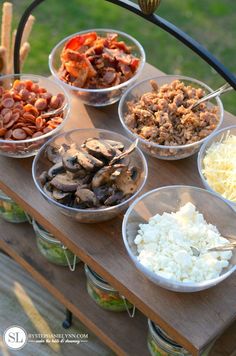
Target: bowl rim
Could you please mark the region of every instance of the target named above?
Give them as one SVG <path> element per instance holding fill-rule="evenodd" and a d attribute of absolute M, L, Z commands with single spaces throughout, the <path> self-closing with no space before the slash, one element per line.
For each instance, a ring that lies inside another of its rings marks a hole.
<path fill-rule="evenodd" d="M 39 150 L 34 158 L 32 165 L 32 175 L 34 183 L 41 194 L 48 200 L 60 208 L 68 210 L 72 212 L 81 213 L 90 213 L 105 212 L 114 210 L 128 203 L 136 197 L 140 192 L 143 188 L 147 180 L 148 174 L 148 167 L 146 159 L 142 151 L 137 147 L 135 147 L 142 161 L 143 165 L 143 170 L 144 176 L 140 186 L 134 194 L 126 200 L 116 205 L 100 209 L 82 209 L 70 207 L 57 202 L 49 197 L 43 190 L 38 183 L 35 175 L 37 163 L 42 152 L 46 147 L 48 145 L 54 140 L 66 134 L 70 134 L 74 132 L 81 132 L 98 130 L 99 132 L 104 133 L 115 134 L 119 136 L 123 139 L 124 138 L 132 144 L 132 141 L 124 135 L 108 130 L 97 128 L 79 128 L 77 129 L 73 129 L 57 135 L 53 137 L 45 143 Z"/>
<path fill-rule="evenodd" d="M 64 110 L 66 110 L 66 114 L 61 124 L 57 126 L 58 127 L 54 129 L 47 133 L 37 137 L 29 139 L 21 140 L 10 140 L 0 139 L 0 144 L 4 143 L 11 144 L 21 144 L 35 142 L 46 138 L 56 133 L 62 129 L 66 122 L 69 117 L 71 109 L 70 100 L 68 93 L 63 86 L 52 78 L 45 77 L 40 75 L 33 74 L 29 74 L 19 73 L 17 74 L 11 74 L 5 75 L 0 77 L 0 81 L 6 79 L 8 79 L 16 77 L 22 77 L 26 78 L 28 77 L 32 79 L 42 79 L 54 84 L 60 88 L 64 95 L 66 104 Z M 26 80 L 28 79 L 24 79 L 22 80 Z M 0 150 L 1 152 L 1 148 L 0 146 Z"/>
<path fill-rule="evenodd" d="M 151 146 L 156 148 L 165 149 L 183 149 L 195 146 L 203 142 L 219 129 L 223 121 L 224 115 L 224 110 L 222 102 L 219 97 L 215 97 L 218 105 L 220 118 L 217 127 L 209 135 L 202 139 L 198 141 L 189 144 L 183 145 L 176 145 L 172 146 L 166 145 L 161 145 L 144 139 L 135 133 L 132 132 L 125 123 L 122 113 L 122 109 L 124 105 L 126 99 L 132 90 L 141 85 L 152 80 L 157 80 L 161 78 L 170 78 L 189 81 L 196 83 L 207 89 L 211 94 L 214 90 L 204 83 L 194 78 L 186 76 L 178 75 L 170 74 L 172 75 L 161 75 L 147 78 L 135 84 L 125 91 L 120 100 L 118 107 L 118 113 L 120 121 L 123 127 L 127 133 L 136 138 L 145 145 Z"/>
<path fill-rule="evenodd" d="M 234 125 L 232 125 L 228 126 L 216 131 L 212 136 L 207 139 L 201 147 L 198 153 L 197 162 L 198 172 L 202 181 L 205 185 L 209 191 L 213 193 L 219 197 L 227 203 L 231 205 L 236 206 L 236 202 L 234 202 L 224 197 L 219 193 L 212 188 L 208 183 L 202 171 L 203 169 L 203 160 L 206 154 L 206 147 L 209 143 L 210 141 L 214 142 L 215 137 L 224 133 L 225 132 L 229 131 L 232 129 L 236 129 L 236 124 Z"/>
<path fill-rule="evenodd" d="M 166 287 L 162 286 L 167 284 L 166 288 L 181 292 L 193 292 L 192 288 L 197 288 L 196 292 L 197 291 L 213 286 L 217 284 L 225 279 L 234 272 L 236 271 L 236 264 L 228 271 L 222 274 L 218 277 L 210 279 L 205 281 L 193 283 L 194 282 L 180 282 L 173 279 L 169 279 L 165 278 L 150 270 L 139 262 L 136 255 L 134 255 L 129 246 L 126 230 L 127 223 L 129 216 L 136 204 L 138 204 L 144 198 L 154 193 L 161 191 L 161 190 L 181 188 L 188 188 L 203 192 L 212 196 L 220 200 L 221 204 L 225 204 L 234 212 L 235 212 L 231 205 L 215 194 L 215 193 L 199 187 L 187 185 L 171 185 L 169 186 L 165 186 L 154 189 L 145 193 L 136 199 L 129 207 L 125 213 L 122 224 L 122 234 L 123 240 L 126 250 L 134 263 L 139 266 L 139 269 L 143 272 L 146 277 L 149 275 L 152 281 L 156 281 L 159 285 L 164 288 Z M 189 290 L 180 290 L 184 288 Z M 160 283 L 156 279 L 160 279 Z M 172 287 L 169 285 L 175 285 Z"/>
<path fill-rule="evenodd" d="M 125 86 L 127 86 L 132 82 L 136 80 L 142 71 L 146 61 L 146 55 L 142 45 L 135 38 L 128 34 L 124 32 L 118 30 L 103 28 L 94 28 L 92 29 L 84 30 L 73 34 L 66 37 L 56 44 L 49 55 L 48 63 L 50 71 L 54 78 L 68 89 L 78 91 L 90 93 L 104 93 L 119 89 Z M 116 33 L 119 35 L 127 38 L 135 44 L 138 48 L 140 52 L 140 62 L 139 66 L 134 75 L 128 80 L 118 85 L 106 88 L 98 89 L 91 89 L 76 87 L 65 82 L 61 80 L 58 76 L 57 72 L 54 68 L 53 64 L 52 64 L 55 53 L 61 45 L 65 43 L 70 39 L 78 35 L 84 34 L 90 32 L 95 32 Z"/>

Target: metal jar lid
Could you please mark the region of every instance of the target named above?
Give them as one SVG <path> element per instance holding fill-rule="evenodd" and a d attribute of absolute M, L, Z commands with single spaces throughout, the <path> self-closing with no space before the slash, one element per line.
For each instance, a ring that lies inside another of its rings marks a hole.
<path fill-rule="evenodd" d="M 148 323 L 149 329 L 152 335 L 156 342 L 160 347 L 162 349 L 167 352 L 169 352 L 173 355 L 190 355 L 188 351 L 186 350 L 172 339 L 171 339 L 169 335 L 165 332 L 157 325 L 149 319 L 148 318 Z"/>
<path fill-rule="evenodd" d="M 71 263 L 68 256 L 67 251 L 68 250 L 66 246 L 64 246 L 62 242 L 56 239 L 55 239 L 54 235 L 49 232 L 46 230 L 32 218 L 28 217 L 29 222 L 31 222 L 34 230 L 36 234 L 39 234 L 40 238 L 44 239 L 45 241 L 50 243 L 56 245 L 60 246 L 63 250 L 69 268 L 71 272 L 75 271 L 76 267 L 77 259 L 77 257 L 74 253 L 73 263 Z"/>
<path fill-rule="evenodd" d="M 33 228 L 35 231 L 37 233 L 46 241 L 51 243 L 60 245 L 62 246 L 63 244 L 52 235 L 54 234 L 52 234 L 43 228 L 40 224 L 35 221 L 37 220 L 32 219 L 32 224 Z"/>
<path fill-rule="evenodd" d="M 129 309 L 126 298 L 122 295 L 115 289 L 110 285 L 109 285 L 107 281 L 105 280 L 88 266 L 88 265 L 85 264 L 84 267 L 85 273 L 88 279 L 89 279 L 93 282 L 95 286 L 99 287 L 104 290 L 110 292 L 114 292 L 119 294 L 121 299 L 123 300 L 126 310 L 130 318 L 133 318 L 135 315 L 135 311 L 136 309 L 134 305 L 133 304 L 132 311 L 129 310 Z"/>
<path fill-rule="evenodd" d="M 90 278 L 93 283 L 97 286 L 105 290 L 113 292 L 117 292 L 111 285 L 93 270 L 87 265 L 85 263 L 84 267 L 85 273 L 88 278 Z"/>

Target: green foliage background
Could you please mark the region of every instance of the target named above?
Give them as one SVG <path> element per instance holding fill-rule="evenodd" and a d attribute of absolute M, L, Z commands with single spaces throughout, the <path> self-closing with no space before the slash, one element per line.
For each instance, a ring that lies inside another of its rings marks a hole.
<path fill-rule="evenodd" d="M 55 44 L 63 38 L 73 33 L 86 29 L 100 27 L 118 29 L 129 33 L 142 43 L 147 55 L 147 61 L 168 74 L 181 74 L 194 77 L 205 82 L 212 87 L 216 88 L 223 83 L 223 79 L 207 64 L 195 54 L 167 33 L 126 10 L 104 0 L 46 0 L 35 10 L 36 21 L 30 41 L 32 46 L 31 51 L 23 71 L 41 74 L 49 74 L 48 67 L 48 55 Z M 182 29 L 206 47 L 227 67 L 232 71 L 236 73 L 235 48 L 236 26 L 235 16 L 236 10 L 236 0 L 206 0 L 202 1 L 190 0 L 162 0 L 157 13 Z M 13 0 L 14 6 L 14 21 L 16 26 L 25 8 L 32 0 Z M 236 114 L 235 93 L 231 92 L 222 97 L 225 109 Z"/>

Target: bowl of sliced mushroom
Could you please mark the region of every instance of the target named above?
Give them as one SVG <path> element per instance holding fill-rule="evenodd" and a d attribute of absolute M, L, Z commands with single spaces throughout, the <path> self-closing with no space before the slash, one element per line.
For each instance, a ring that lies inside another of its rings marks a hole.
<path fill-rule="evenodd" d="M 147 178 L 147 164 L 144 156 L 141 151 L 137 146 L 137 141 L 131 141 L 125 137 L 117 133 L 105 130 L 92 128 L 94 129 L 76 129 L 56 136 L 45 144 L 40 150 L 33 161 L 32 171 L 34 182 L 37 188 L 46 200 L 57 208 L 63 213 L 83 223 L 94 223 L 112 219 L 127 208 L 130 202 L 136 197 L 143 187 Z"/>

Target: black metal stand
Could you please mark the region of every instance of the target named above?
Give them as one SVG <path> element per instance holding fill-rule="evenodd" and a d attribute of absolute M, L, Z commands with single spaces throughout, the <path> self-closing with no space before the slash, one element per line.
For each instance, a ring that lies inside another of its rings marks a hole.
<path fill-rule="evenodd" d="M 72 313 L 69 309 L 66 309 L 66 319 L 64 320 L 62 324 L 63 328 L 67 329 L 71 327 L 72 323 L 73 314 Z"/>
<path fill-rule="evenodd" d="M 179 40 L 191 49 L 210 65 L 213 68 L 236 90 L 236 76 L 232 73 L 220 62 L 205 48 L 199 43 L 180 29 L 171 23 L 164 19 L 154 14 L 149 15 L 145 15 L 139 8 L 139 6 L 128 0 L 104 0 L 114 4 L 115 4 L 124 8 L 142 17 L 146 20 L 156 25 L 166 31 Z M 15 44 L 14 51 L 14 68 L 15 74 L 20 73 L 20 61 L 19 56 L 21 40 L 25 25 L 29 16 L 34 9 L 45 0 L 34 0 L 25 11 L 19 23 L 17 31 Z"/>

